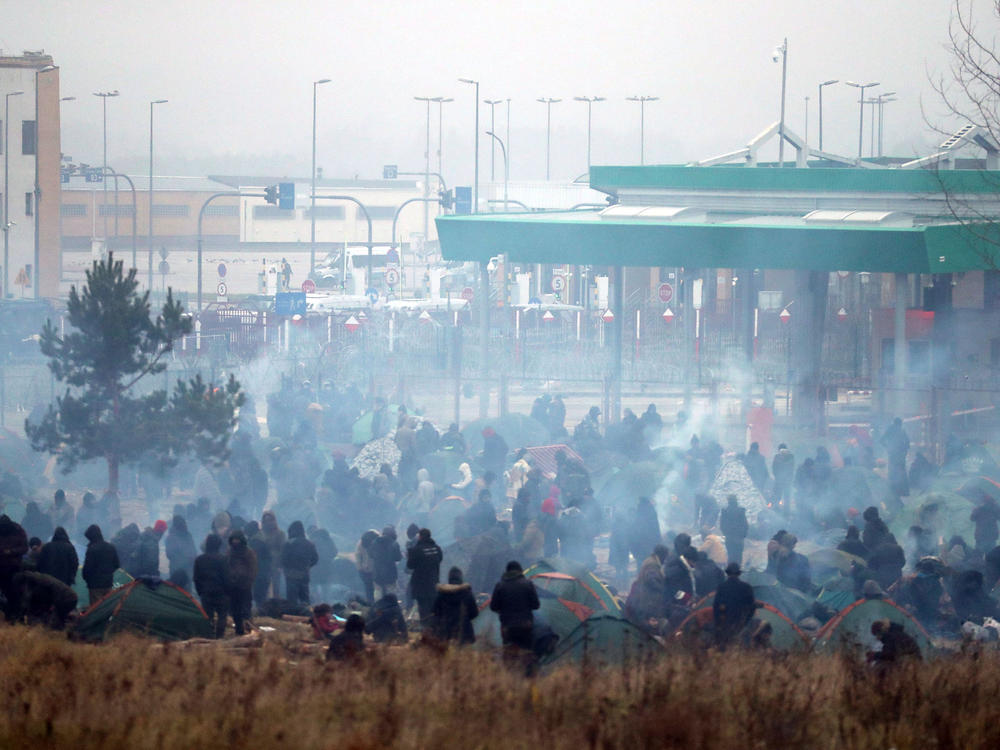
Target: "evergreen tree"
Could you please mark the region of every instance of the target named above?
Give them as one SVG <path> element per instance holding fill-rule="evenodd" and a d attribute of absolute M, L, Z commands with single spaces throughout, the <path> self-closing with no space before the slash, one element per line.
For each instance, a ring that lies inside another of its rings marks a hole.
<path fill-rule="evenodd" d="M 139 294 L 135 268 L 125 273 L 123 263 L 109 254 L 107 261 L 95 261 L 81 292 L 71 288 L 67 309 L 69 326 L 63 337 L 49 320 L 41 333 L 40 346 L 56 379 L 67 387 L 36 427 L 26 422 L 26 432 L 35 450 L 57 454 L 60 467 L 68 472 L 80 462 L 103 457 L 108 463 L 108 492 L 118 493 L 120 465 L 137 462 L 142 456 L 154 456 L 166 466 L 174 465 L 183 454 L 192 453 L 204 461 L 223 460 L 227 454 L 229 438 L 235 425 L 237 410 L 245 398 L 233 376 L 222 388 L 211 387 L 198 375 L 188 382 L 179 381 L 171 395 L 164 390 L 143 390 L 144 381 L 167 369 L 165 359 L 178 339 L 191 331 L 192 323 L 170 291 L 159 315 L 152 319 L 148 291 Z"/>

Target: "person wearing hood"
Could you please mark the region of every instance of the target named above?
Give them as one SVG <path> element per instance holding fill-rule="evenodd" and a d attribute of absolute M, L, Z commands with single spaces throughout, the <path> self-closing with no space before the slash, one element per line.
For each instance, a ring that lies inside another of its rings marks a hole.
<path fill-rule="evenodd" d="M 631 518 L 628 547 L 639 565 L 661 541 L 660 525 L 657 512 L 649 497 L 640 497 Z"/>
<path fill-rule="evenodd" d="M 532 519 L 528 523 L 521 538 L 519 544 L 514 548 L 520 560 L 524 560 L 526 564 L 531 565 L 543 558 L 545 547 L 545 537 L 538 520 Z"/>
<path fill-rule="evenodd" d="M 197 549 L 194 541 L 188 529 L 186 521 L 181 515 L 174 515 L 164 543 L 169 569 L 169 577 L 173 580 L 178 571 L 184 571 L 190 579 L 192 573 L 194 561 L 197 556 Z"/>
<path fill-rule="evenodd" d="M 338 549 L 330 533 L 325 528 L 312 528 L 306 533 L 315 546 L 318 558 L 318 563 L 310 574 L 313 585 L 317 593 L 317 597 L 321 602 L 332 601 L 331 587 L 334 582 L 335 561 L 338 555 Z"/>
<path fill-rule="evenodd" d="M 508 445 L 500 435 L 491 427 L 487 427 L 482 430 L 483 444 L 481 458 L 484 471 L 491 472 L 498 477 L 503 475 L 507 455 L 509 451 Z"/>
<path fill-rule="evenodd" d="M 546 557 L 559 555 L 558 531 L 558 517 L 562 509 L 559 499 L 560 489 L 554 484 L 550 486 L 548 495 L 542 503 L 538 520 L 541 530 L 544 535 L 544 553 Z"/>
<path fill-rule="evenodd" d="M 214 631 L 215 637 L 220 640 L 225 634 L 227 614 L 229 610 L 229 597 L 230 585 L 227 559 L 222 553 L 222 539 L 214 533 L 207 536 L 204 543 L 204 553 L 195 558 L 193 566 L 193 584 Z"/>
<path fill-rule="evenodd" d="M 67 502 L 64 490 L 58 488 L 54 494 L 54 500 L 53 505 L 49 512 L 49 515 L 54 525 L 58 527 L 60 526 L 69 531 L 75 528 L 75 513 L 73 507 Z"/>
<path fill-rule="evenodd" d="M 79 563 L 76 551 L 65 529 L 60 526 L 55 529 L 51 541 L 43 545 L 38 559 L 37 566 L 38 571 L 51 576 L 69 586 L 73 585 L 76 579 Z"/>
<path fill-rule="evenodd" d="M 740 506 L 736 495 L 730 494 L 727 499 L 727 506 L 721 511 L 719 525 L 725 539 L 725 543 L 727 562 L 735 562 L 738 566 L 742 564 L 745 540 L 749 530 L 749 526 L 745 509 Z"/>
<path fill-rule="evenodd" d="M 110 543 L 104 540 L 100 527 L 96 524 L 92 524 L 85 530 L 85 537 L 88 541 L 82 572 L 82 577 L 87 586 L 89 595 L 89 604 L 92 605 L 109 593 L 114 585 L 114 573 L 121 566 L 116 548 Z"/>
<path fill-rule="evenodd" d="M 133 579 L 139 575 L 138 562 L 138 555 L 141 532 L 137 524 L 131 523 L 118 531 L 112 538 L 111 542 L 118 552 L 121 562 L 121 566 Z"/>
<path fill-rule="evenodd" d="M 380 536 L 376 530 L 370 529 L 361 536 L 355 550 L 355 563 L 357 567 L 358 575 L 362 582 L 367 603 L 374 603 L 374 560 L 372 552 L 375 540 Z"/>
<path fill-rule="evenodd" d="M 25 514 L 22 520 L 21 524 L 28 536 L 35 536 L 43 540 L 51 538 L 54 531 L 54 527 L 49 516 L 40 509 L 37 503 L 33 501 L 29 501 L 25 507 Z"/>
<path fill-rule="evenodd" d="M 506 570 L 494 588 L 490 602 L 490 609 L 499 615 L 502 639 L 504 646 L 511 646 L 530 651 L 532 647 L 532 628 L 534 621 L 533 612 L 541 606 L 534 584 L 523 573 L 521 565 L 516 561 L 509 561 L 506 566 Z"/>
<path fill-rule="evenodd" d="M 760 492 L 764 491 L 769 477 L 767 469 L 766 462 L 759 449 L 759 443 L 752 442 L 742 461 L 749 475 L 755 486 Z"/>
<path fill-rule="evenodd" d="M 725 571 L 726 580 L 718 585 L 713 603 L 713 613 L 714 631 L 717 644 L 723 649 L 736 638 L 741 631 L 749 624 L 753 617 L 757 607 L 753 587 L 740 579 L 741 569 L 738 563 L 730 562 Z"/>
<path fill-rule="evenodd" d="M 267 572 L 271 582 L 271 596 L 280 597 L 281 565 L 281 556 L 287 539 L 285 534 L 278 525 L 275 513 L 271 511 L 264 511 L 261 520 L 261 534 L 270 552 L 271 565 Z"/>
<path fill-rule="evenodd" d="M 873 551 L 891 536 L 890 532 L 884 521 L 880 518 L 878 509 L 874 506 L 870 506 L 864 511 L 863 516 L 865 523 L 864 529 L 862 533 L 862 542 L 869 551 Z"/>
<path fill-rule="evenodd" d="M 851 525 L 847 527 L 845 539 L 838 544 L 837 549 L 848 554 L 854 555 L 864 560 L 868 557 L 869 551 L 860 538 L 860 532 L 857 526 Z"/>
<path fill-rule="evenodd" d="M 306 538 L 304 527 L 301 521 L 296 520 L 288 528 L 288 539 L 283 548 L 281 562 L 285 573 L 286 589 L 286 598 L 293 604 L 309 604 L 310 569 L 318 563 L 319 559 L 315 544 Z"/>
<path fill-rule="evenodd" d="M 166 522 L 162 520 L 157 520 L 152 528 L 145 529 L 140 536 L 137 555 L 136 577 L 149 577 L 158 578 L 160 574 L 159 566 L 160 560 L 160 540 L 167 528 Z"/>
<path fill-rule="evenodd" d="M 257 573 L 257 561 L 255 553 L 249 547 L 243 531 L 239 530 L 230 533 L 227 561 L 227 572 L 229 604 L 237 636 L 246 634 L 245 621 L 249 619 L 251 613 L 252 589 Z"/>
<path fill-rule="evenodd" d="M 921 660 L 921 654 L 918 643 L 907 633 L 902 625 L 885 619 L 881 619 L 873 622 L 870 629 L 873 636 L 882 643 L 881 651 L 869 653 L 869 660 L 876 665 L 890 665 L 908 659 Z"/>
<path fill-rule="evenodd" d="M 484 488 L 479 491 L 477 501 L 464 512 L 464 524 L 467 536 L 475 536 L 490 531 L 497 523 L 496 512 L 492 500 L 492 495 L 489 489 Z"/>
<path fill-rule="evenodd" d="M 448 572 L 448 583 L 437 585 L 433 608 L 433 621 L 435 625 L 435 634 L 440 640 L 456 642 L 460 645 L 475 643 L 475 636 L 471 621 L 478 616 L 478 606 L 470 584 L 464 582 L 461 568 L 453 567 Z"/>
<path fill-rule="evenodd" d="M 465 456 L 467 451 L 467 447 L 465 439 L 460 431 L 458 423 L 451 423 L 445 433 L 441 436 L 439 445 L 442 451 L 452 451 L 461 456 Z"/>
<path fill-rule="evenodd" d="M 793 453 L 788 449 L 786 444 L 780 443 L 772 461 L 772 473 L 774 480 L 774 499 L 787 515 L 791 508 L 791 493 L 795 471 L 795 458 Z"/>
<path fill-rule="evenodd" d="M 416 601 L 422 626 L 426 627 L 431 616 L 440 575 L 440 565 L 443 558 L 443 552 L 433 539 L 429 529 L 424 528 L 419 530 L 416 541 L 408 550 L 406 567 L 412 571 L 410 586 L 413 597 Z"/>
<path fill-rule="evenodd" d="M 436 493 L 436 488 L 434 484 L 430 479 L 430 473 L 426 468 L 422 468 L 417 471 L 416 506 L 413 510 L 417 513 L 428 513 L 434 504 Z"/>
<path fill-rule="evenodd" d="M 879 441 L 886 448 L 888 461 L 888 476 L 890 488 L 897 497 L 909 496 L 909 486 L 906 468 L 906 457 L 911 443 L 903 427 L 902 421 L 898 416 L 886 430 Z"/>
<path fill-rule="evenodd" d="M 248 541 L 248 545 L 254 552 L 257 558 L 257 574 L 252 589 L 252 599 L 258 610 L 268 600 L 268 593 L 271 583 L 270 571 L 272 567 L 271 553 L 262 534 L 259 525 L 256 521 L 251 521 L 243 529 Z"/>
<path fill-rule="evenodd" d="M 76 529 L 78 534 L 82 532 L 82 536 L 86 539 L 85 532 L 92 525 L 100 525 L 102 520 L 100 510 L 97 504 L 97 499 L 94 493 L 88 491 L 84 493 L 82 500 L 82 504 L 76 515 Z"/>
<path fill-rule="evenodd" d="M 397 564 L 403 557 L 398 543 L 395 528 L 388 524 L 382 532 L 371 544 L 371 553 L 373 565 L 373 581 L 379 588 L 383 596 L 387 593 L 395 593 L 398 580 L 398 571 Z"/>
<path fill-rule="evenodd" d="M 405 644 L 408 638 L 408 632 L 404 615 L 398 601 L 396 594 L 388 591 L 374 604 L 364 630 L 373 636 L 376 643 L 397 644 Z"/>

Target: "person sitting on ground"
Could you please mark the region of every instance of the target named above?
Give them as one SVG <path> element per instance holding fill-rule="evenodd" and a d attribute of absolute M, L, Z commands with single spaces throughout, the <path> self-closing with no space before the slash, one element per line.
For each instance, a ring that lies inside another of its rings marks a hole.
<path fill-rule="evenodd" d="M 327 661 L 352 661 L 361 655 L 365 650 L 364 641 L 364 634 L 366 630 L 365 620 L 358 614 L 351 614 L 346 621 L 343 630 L 330 638 L 330 642 L 327 652 Z"/>
<path fill-rule="evenodd" d="M 334 619 L 332 615 L 332 607 L 328 604 L 322 603 L 314 607 L 309 621 L 313 631 L 314 637 L 318 640 L 331 640 L 335 633 L 344 628 L 344 624 Z"/>
<path fill-rule="evenodd" d="M 841 551 L 861 558 L 862 559 L 867 559 L 869 551 L 861 541 L 860 536 L 860 531 L 856 525 L 851 525 L 847 527 L 845 539 L 838 544 L 837 549 Z"/>
<path fill-rule="evenodd" d="M 364 632 L 372 634 L 376 643 L 397 644 L 406 644 L 408 637 L 408 632 L 404 616 L 396 595 L 390 592 L 385 594 L 373 606 L 369 620 L 365 626 Z"/>
<path fill-rule="evenodd" d="M 880 651 L 869 653 L 869 661 L 879 665 L 894 664 L 909 658 L 921 659 L 921 653 L 917 643 L 904 629 L 899 623 L 891 622 L 887 619 L 879 619 L 872 623 L 871 632 L 883 645 Z"/>
<path fill-rule="evenodd" d="M 440 640 L 456 642 L 460 645 L 475 643 L 475 636 L 471 621 L 478 616 L 478 607 L 470 584 L 464 582 L 461 568 L 453 567 L 448 572 L 448 584 L 437 584 L 437 595 L 433 605 L 435 633 Z"/>

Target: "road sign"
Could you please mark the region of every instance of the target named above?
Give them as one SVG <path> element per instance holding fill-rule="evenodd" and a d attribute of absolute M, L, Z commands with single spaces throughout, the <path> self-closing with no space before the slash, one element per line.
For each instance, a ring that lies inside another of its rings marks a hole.
<path fill-rule="evenodd" d="M 787 323 L 790 321 L 791 315 L 787 308 L 782 309 L 778 316 L 781 323 Z"/>
<path fill-rule="evenodd" d="M 470 287 L 464 287 L 460 295 L 462 299 L 463 299 L 471 302 L 474 298 L 474 290 Z"/>
<path fill-rule="evenodd" d="M 282 316 L 305 315 L 307 310 L 306 300 L 306 296 L 304 292 L 280 292 L 275 295 L 275 310 L 276 314 Z"/>
<path fill-rule="evenodd" d="M 692 286 L 692 305 L 695 310 L 701 310 L 703 303 L 703 279 L 694 279 Z"/>
<path fill-rule="evenodd" d="M 844 307 L 841 307 L 837 312 L 837 317 L 840 322 L 846 321 L 848 317 L 848 313 Z"/>
<path fill-rule="evenodd" d="M 454 210 L 455 214 L 470 214 L 472 211 L 472 191 L 471 187 L 463 186 L 455 186 L 454 191 L 455 208 Z"/>
<path fill-rule="evenodd" d="M 158 269 L 160 274 L 166 276 L 170 271 L 170 265 L 166 260 L 162 260 L 159 264 Z"/>
<path fill-rule="evenodd" d="M 432 317 L 428 311 L 424 309 L 418 317 L 421 323 L 429 323 L 432 319 Z"/>
<path fill-rule="evenodd" d="M 384 275 L 386 284 L 390 287 L 395 287 L 399 284 L 400 278 L 399 270 L 393 267 L 386 268 L 385 275 Z"/>
<path fill-rule="evenodd" d="M 673 286 L 669 283 L 661 283 L 658 288 L 658 296 L 660 301 L 665 304 L 669 303 L 673 298 Z"/>
<path fill-rule="evenodd" d="M 278 186 L 278 205 L 279 209 L 290 210 L 295 208 L 295 194 L 294 189 L 295 187 L 293 182 L 281 182 Z"/>
<path fill-rule="evenodd" d="M 316 286 L 315 282 L 311 279 L 306 279 L 301 283 L 301 288 L 302 292 L 307 293 L 314 293 L 316 290 Z"/>
<path fill-rule="evenodd" d="M 227 266 L 223 263 L 219 263 L 217 270 L 220 278 L 225 278 L 227 271 Z"/>
<path fill-rule="evenodd" d="M 551 282 L 551 287 L 554 292 L 561 292 L 565 287 L 565 280 L 563 276 L 559 275 L 553 275 Z"/>
<path fill-rule="evenodd" d="M 615 317 L 613 313 L 609 308 L 601 316 L 602 320 L 606 323 L 610 323 L 614 321 Z"/>
<path fill-rule="evenodd" d="M 345 328 L 350 332 L 356 331 L 359 326 L 359 321 L 352 314 L 344 323 Z"/>
<path fill-rule="evenodd" d="M 398 175 L 398 166 L 394 164 L 383 165 L 383 180 L 392 180 L 397 179 Z"/>
<path fill-rule="evenodd" d="M 217 286 L 217 295 L 221 297 L 226 297 L 228 290 L 227 285 L 224 281 L 220 281 Z"/>
<path fill-rule="evenodd" d="M 674 319 L 675 316 L 670 307 L 667 307 L 662 316 L 663 320 L 667 323 L 671 323 Z"/>
<path fill-rule="evenodd" d="M 555 320 L 554 314 L 550 310 L 546 310 L 542 316 L 542 320 L 546 322 L 551 322 Z"/>

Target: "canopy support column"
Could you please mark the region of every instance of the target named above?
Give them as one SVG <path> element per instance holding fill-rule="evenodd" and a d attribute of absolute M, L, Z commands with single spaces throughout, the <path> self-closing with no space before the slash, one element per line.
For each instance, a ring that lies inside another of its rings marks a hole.
<path fill-rule="evenodd" d="M 480 328 L 480 389 L 479 418 L 484 420 L 488 415 L 490 396 L 489 368 L 490 288 L 488 262 L 480 262 L 479 318 Z"/>
<path fill-rule="evenodd" d="M 904 414 L 906 404 L 905 385 L 907 365 L 906 315 L 908 296 L 908 275 L 904 273 L 895 273 L 894 337 L 893 352 L 893 370 L 892 387 L 894 391 L 893 397 L 889 402 L 893 404 L 896 417 Z"/>
<path fill-rule="evenodd" d="M 621 396 L 623 344 L 624 304 L 624 266 L 615 266 L 613 272 L 612 311 L 614 315 L 614 319 L 612 323 L 612 333 L 613 345 L 611 371 L 611 403 L 608 418 L 610 423 L 620 422 L 622 413 L 621 402 Z"/>

